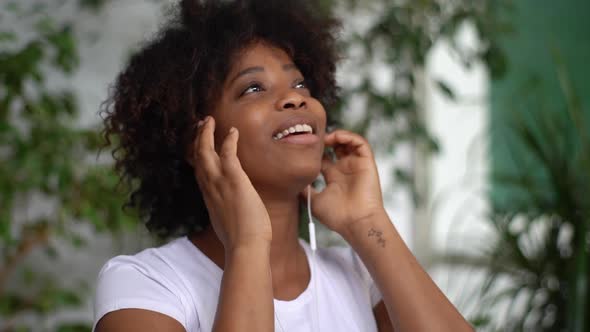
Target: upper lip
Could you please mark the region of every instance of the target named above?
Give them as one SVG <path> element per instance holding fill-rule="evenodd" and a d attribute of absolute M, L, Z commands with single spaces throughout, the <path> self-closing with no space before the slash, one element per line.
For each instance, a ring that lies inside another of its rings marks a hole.
<path fill-rule="evenodd" d="M 306 124 L 311 126 L 313 131 L 312 134 L 317 134 L 317 126 L 316 122 L 312 117 L 297 115 L 299 116 L 293 116 L 282 122 L 278 127 L 272 134 L 272 137 L 276 136 L 279 133 L 289 128 L 298 124 Z"/>

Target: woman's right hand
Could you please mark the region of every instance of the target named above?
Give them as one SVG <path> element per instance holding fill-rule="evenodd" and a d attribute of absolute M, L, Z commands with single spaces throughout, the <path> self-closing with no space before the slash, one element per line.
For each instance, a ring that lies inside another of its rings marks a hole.
<path fill-rule="evenodd" d="M 222 143 L 218 154 L 215 148 L 214 136 L 215 122 L 213 117 L 207 116 L 204 121 L 199 121 L 197 134 L 193 145 L 192 156 L 192 163 L 197 181 L 209 213 L 210 221 L 215 232 L 227 251 L 243 245 L 264 244 L 270 245 L 272 238 L 272 230 L 269 215 L 261 199 L 241 165 L 237 155 L 238 130 L 232 127 Z"/>

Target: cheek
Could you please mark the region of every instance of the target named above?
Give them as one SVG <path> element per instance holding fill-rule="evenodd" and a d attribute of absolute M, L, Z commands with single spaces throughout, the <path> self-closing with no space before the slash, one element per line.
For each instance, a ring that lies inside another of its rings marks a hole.
<path fill-rule="evenodd" d="M 238 156 L 246 162 L 256 161 L 255 157 L 259 159 L 264 152 L 265 151 L 264 146 L 269 143 L 270 137 L 266 137 L 268 131 L 266 127 L 267 120 L 262 112 L 255 109 L 244 109 L 246 108 L 238 110 L 241 114 L 233 119 L 233 124 L 239 131 L 238 152 Z"/>
<path fill-rule="evenodd" d="M 256 128 L 254 123 L 260 121 L 260 119 L 252 118 L 253 112 L 249 112 L 249 109 L 245 107 L 238 107 L 234 106 L 230 107 L 226 106 L 217 110 L 213 115 L 216 121 L 215 136 L 216 147 L 220 147 L 232 127 L 238 128 L 239 134 L 238 151 L 248 145 L 244 143 L 251 140 L 253 135 L 253 128 Z"/>
<path fill-rule="evenodd" d="M 271 157 L 267 152 L 269 147 L 262 142 L 260 136 L 257 136 L 249 130 L 245 129 L 240 134 L 240 138 L 238 145 L 237 155 L 243 170 L 253 182 L 257 182 L 262 179 L 267 178 L 270 170 L 275 168 L 274 162 Z"/>
<path fill-rule="evenodd" d="M 295 158 L 295 155 L 283 154 L 273 142 L 271 137 L 273 129 L 269 127 L 269 112 L 270 106 L 262 104 L 239 105 L 226 109 L 220 129 L 224 131 L 223 138 L 231 126 L 236 127 L 239 131 L 238 149 L 237 154 L 243 169 L 254 181 L 274 178 L 273 174 L 281 176 L 303 172 L 308 173 L 315 171 L 319 174 L 323 152 L 326 121 L 326 111 L 317 99 L 309 98 L 309 112 L 313 113 L 318 125 L 318 134 L 323 142 L 315 149 L 306 151 L 303 158 Z M 284 169 L 285 172 L 279 172 L 278 169 Z M 288 159 L 290 164 L 285 164 Z"/>
<path fill-rule="evenodd" d="M 315 115 L 318 120 L 318 133 L 320 136 L 323 141 L 323 136 L 324 136 L 327 123 L 327 114 L 323 106 L 317 99 L 313 98 L 311 98 L 310 104 L 310 108 Z"/>

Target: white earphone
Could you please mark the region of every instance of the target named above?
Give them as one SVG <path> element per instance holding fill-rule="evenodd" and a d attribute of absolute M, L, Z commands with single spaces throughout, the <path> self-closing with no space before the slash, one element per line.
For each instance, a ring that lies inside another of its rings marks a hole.
<path fill-rule="evenodd" d="M 315 225 L 313 219 L 311 211 L 311 185 L 308 185 L 307 190 L 307 200 L 308 224 L 309 239 L 310 245 L 312 252 L 310 272 L 317 274 L 316 261 L 316 257 L 315 257 L 317 246 L 315 229 Z M 313 296 L 314 304 L 313 312 L 312 314 L 316 315 L 311 320 L 314 324 L 314 332 L 320 332 L 319 323 L 318 297 L 317 294 L 317 285 L 316 281 L 318 277 L 317 275 L 312 275 L 311 278 L 313 281 Z M 276 312 L 275 313 L 275 317 L 279 325 L 280 331 L 285 332 L 281 322 Z"/>
<path fill-rule="evenodd" d="M 319 322 L 319 314 L 317 290 L 317 283 L 316 281 L 318 277 L 317 275 L 316 254 L 317 244 L 316 240 L 315 225 L 312 215 L 311 210 L 311 185 L 308 185 L 307 189 L 308 193 L 307 198 L 308 221 L 308 228 L 310 244 L 312 251 L 312 270 L 316 275 L 311 277 L 313 280 L 314 313 L 316 317 L 312 320 L 315 324 L 315 331 L 318 332 L 320 331 Z"/>
<path fill-rule="evenodd" d="M 315 223 L 313 222 L 313 218 L 311 212 L 311 185 L 308 185 L 307 189 L 308 193 L 307 198 L 307 203 L 308 221 L 309 219 L 308 228 L 310 244 L 312 251 L 315 253 L 317 246 L 315 228 Z"/>

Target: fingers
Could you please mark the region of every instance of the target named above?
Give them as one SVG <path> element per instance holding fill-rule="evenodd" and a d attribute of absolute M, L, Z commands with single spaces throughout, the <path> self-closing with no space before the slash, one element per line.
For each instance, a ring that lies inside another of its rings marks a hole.
<path fill-rule="evenodd" d="M 207 116 L 204 121 L 200 124 L 194 146 L 193 154 L 195 157 L 195 164 L 199 165 L 194 169 L 208 178 L 214 177 L 220 175 L 219 164 L 219 157 L 215 151 L 214 140 L 215 122 L 214 118 Z"/>
<path fill-rule="evenodd" d="M 352 154 L 362 157 L 372 157 L 372 152 L 369 143 L 360 135 L 344 130 L 337 130 L 325 136 L 325 144 L 334 148 L 334 151 L 339 159 L 347 155 Z"/>
<path fill-rule="evenodd" d="M 237 156 L 237 146 L 239 137 L 239 133 L 236 127 L 232 127 L 229 132 L 224 141 L 221 147 L 219 156 L 220 158 L 221 166 L 225 174 L 229 176 L 236 175 L 239 170 L 241 170 L 241 165 L 239 160 Z"/>
<path fill-rule="evenodd" d="M 342 177 L 342 170 L 338 169 L 335 162 L 328 158 L 324 158 L 322 161 L 321 170 L 322 173 L 326 182 L 326 183 L 330 183 Z"/>
<path fill-rule="evenodd" d="M 220 158 L 226 158 L 237 155 L 237 143 L 239 135 L 238 131 L 235 127 L 231 127 L 228 134 L 225 138 L 220 149 L 220 155 L 219 153 Z"/>
<path fill-rule="evenodd" d="M 215 149 L 215 141 L 214 137 L 215 127 L 215 121 L 213 117 L 208 116 L 202 121 L 198 121 L 198 130 L 194 145 L 194 157 L 195 171 L 199 182 L 205 181 L 208 182 L 212 180 L 219 179 L 225 176 L 231 179 L 238 179 L 239 175 L 242 170 L 240 162 L 237 156 L 237 146 L 239 135 L 238 129 L 232 126 L 219 148 L 219 154 Z"/>

